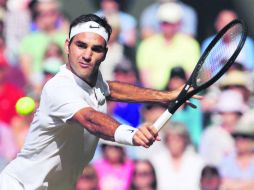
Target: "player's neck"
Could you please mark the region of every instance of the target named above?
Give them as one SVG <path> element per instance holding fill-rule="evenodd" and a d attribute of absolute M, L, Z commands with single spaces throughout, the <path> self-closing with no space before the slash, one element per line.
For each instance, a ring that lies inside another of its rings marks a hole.
<path fill-rule="evenodd" d="M 93 72 L 91 75 L 89 75 L 91 76 L 86 79 L 81 79 L 84 80 L 90 87 L 94 87 L 96 84 L 98 76 L 98 71 Z"/>

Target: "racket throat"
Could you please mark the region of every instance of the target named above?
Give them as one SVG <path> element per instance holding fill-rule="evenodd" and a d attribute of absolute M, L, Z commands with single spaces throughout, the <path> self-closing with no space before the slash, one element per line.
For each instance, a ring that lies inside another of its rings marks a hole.
<path fill-rule="evenodd" d="M 169 104 L 168 108 L 167 108 L 170 113 L 172 114 L 176 113 L 175 112 L 179 107 L 179 101 L 177 100 L 174 101 L 169 103 Z"/>
<path fill-rule="evenodd" d="M 168 110 L 172 115 L 183 103 L 184 102 L 186 102 L 184 101 L 188 99 L 185 99 L 185 98 L 188 92 L 191 87 L 191 85 L 190 84 L 186 84 L 178 96 L 177 99 L 169 103 Z"/>

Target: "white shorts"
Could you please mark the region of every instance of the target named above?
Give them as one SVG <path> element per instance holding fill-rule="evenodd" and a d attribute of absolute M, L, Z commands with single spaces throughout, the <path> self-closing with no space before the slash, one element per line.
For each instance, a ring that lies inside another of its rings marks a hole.
<path fill-rule="evenodd" d="M 0 174 L 0 190 L 24 190 L 24 188 L 22 184 L 16 179 L 10 176 L 4 172 L 3 172 L 1 173 Z"/>

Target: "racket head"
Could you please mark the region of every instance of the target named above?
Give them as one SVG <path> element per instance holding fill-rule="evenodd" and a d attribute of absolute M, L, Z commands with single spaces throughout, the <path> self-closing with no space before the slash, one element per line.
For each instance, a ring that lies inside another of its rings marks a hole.
<path fill-rule="evenodd" d="M 175 102 L 169 105 L 168 109 L 170 113 L 174 113 L 183 103 L 194 95 L 207 88 L 217 81 L 230 67 L 234 62 L 239 54 L 245 42 L 247 35 L 247 26 L 242 20 L 236 19 L 227 24 L 222 30 L 220 30 L 207 47 L 201 56 L 190 77 L 186 83 L 183 89 L 178 96 Z M 229 40 L 226 44 L 224 40 Z M 224 56 L 225 52 L 228 55 Z M 189 90 L 191 86 L 193 89 Z"/>
<path fill-rule="evenodd" d="M 247 27 L 245 23 L 241 20 L 235 19 L 225 26 L 214 38 L 210 43 L 200 58 L 190 78 L 192 87 L 196 90 L 204 89 L 208 87 L 218 80 L 231 66 L 234 62 L 239 54 L 245 42 L 247 35 Z"/>

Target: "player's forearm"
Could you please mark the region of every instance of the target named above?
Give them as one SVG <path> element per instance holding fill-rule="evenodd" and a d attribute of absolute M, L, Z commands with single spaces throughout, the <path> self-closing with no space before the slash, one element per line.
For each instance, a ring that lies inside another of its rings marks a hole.
<path fill-rule="evenodd" d="M 74 115 L 74 119 L 75 119 L 83 125 L 88 131 L 97 136 L 104 139 L 111 140 L 113 141 L 116 128 L 121 124 L 115 120 L 107 115 L 103 113 L 99 112 L 96 111 L 91 108 L 85 108 L 81 110 Z"/>
<path fill-rule="evenodd" d="M 120 82 L 115 82 L 109 81 L 111 82 L 108 82 L 110 89 L 111 94 L 110 95 L 109 100 L 122 101 L 131 102 L 154 103 L 158 102 L 162 103 L 166 103 L 175 99 L 176 95 L 177 94 L 173 91 L 174 92 L 159 91 L 151 89 L 143 88 L 128 84 Z"/>
<path fill-rule="evenodd" d="M 131 126 L 121 124 L 112 118 L 105 114 L 97 111 L 91 108 L 83 108 L 75 114 L 73 119 L 77 120 L 80 123 L 90 132 L 95 135 L 101 138 L 108 140 L 115 141 L 121 144 L 129 145 L 142 146 L 148 148 L 155 140 L 159 140 L 158 137 L 158 131 L 150 125 L 146 124 L 143 125 L 137 129 Z"/>

